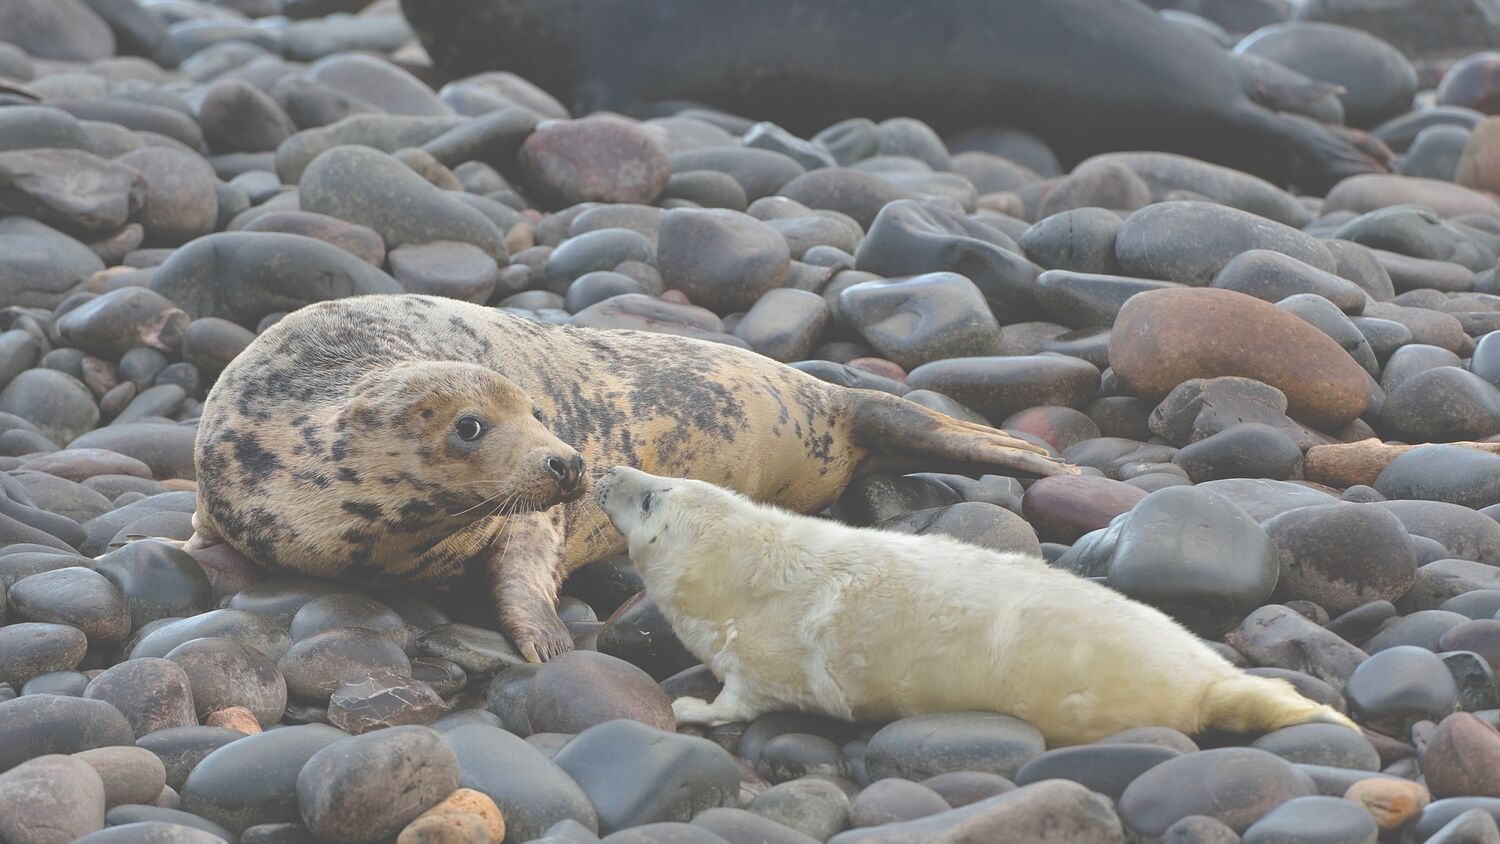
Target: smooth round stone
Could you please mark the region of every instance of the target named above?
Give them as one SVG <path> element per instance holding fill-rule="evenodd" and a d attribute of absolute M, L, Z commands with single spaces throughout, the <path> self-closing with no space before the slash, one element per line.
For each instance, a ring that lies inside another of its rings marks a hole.
<path fill-rule="evenodd" d="M 1466 796 L 1500 797 L 1500 779 L 1496 776 L 1500 768 L 1500 734 L 1492 725 L 1469 713 L 1460 712 L 1447 716 L 1430 735 L 1420 759 L 1420 767 L 1430 791 L 1435 798 Z"/>
<path fill-rule="evenodd" d="M 238 834 L 254 824 L 301 822 L 297 786 L 299 772 L 313 755 L 347 736 L 340 730 L 321 724 L 307 724 L 280 728 L 230 742 L 211 752 L 193 767 L 181 790 L 181 808 L 219 824 Z"/>
<path fill-rule="evenodd" d="M 608 271 L 593 271 L 580 276 L 569 284 L 564 301 L 564 308 L 571 313 L 576 313 L 588 307 L 618 295 L 647 293 L 645 289 L 636 279 L 618 272 Z"/>
<path fill-rule="evenodd" d="M 410 663 L 402 648 L 389 640 L 362 628 L 340 627 L 322 631 L 293 643 L 290 649 L 278 661 L 276 667 L 284 678 L 289 696 L 311 702 L 323 702 L 343 684 L 360 681 L 374 671 L 383 670 L 402 676 L 410 676 Z"/>
<path fill-rule="evenodd" d="M 60 624 L 20 622 L 0 626 L 0 681 L 18 688 L 34 677 L 54 672 L 71 670 L 81 663 L 88 649 L 88 641 L 84 633 L 76 628 Z"/>
<path fill-rule="evenodd" d="M 838 294 L 837 304 L 839 315 L 882 355 L 909 370 L 937 360 L 1000 354 L 1001 330 L 978 287 L 962 275 L 944 272 L 919 275 L 912 278 L 865 282 L 845 288 Z"/>
<path fill-rule="evenodd" d="M 793 289 L 776 289 L 762 295 L 735 327 L 734 332 L 757 352 L 773 359 L 785 362 L 806 359 L 820 338 L 831 317 L 830 309 L 822 297 L 809 292 Z"/>
<path fill-rule="evenodd" d="M 1412 839 L 1437 844 L 1464 844 L 1491 840 L 1500 830 L 1497 825 L 1500 814 L 1500 799 L 1480 797 L 1446 798 L 1429 805 L 1417 818 L 1411 829 Z"/>
<path fill-rule="evenodd" d="M 91 430 L 99 419 L 99 410 L 87 388 L 75 378 L 56 370 L 36 368 L 24 371 L 15 376 L 0 392 L 0 412 L 13 414 L 35 425 L 42 435 L 55 442 L 66 443 Z"/>
<path fill-rule="evenodd" d="M 982 501 L 968 501 L 942 507 L 914 510 L 877 524 L 881 530 L 922 535 L 941 534 L 965 543 L 1005 553 L 1017 553 L 1035 557 L 1040 555 L 1039 541 L 1033 527 L 1024 519 L 1004 507 Z"/>
<path fill-rule="evenodd" d="M 9 605 L 18 620 L 66 625 L 78 628 L 94 643 L 117 642 L 130 632 L 130 614 L 118 589 L 104 576 L 88 568 L 71 567 L 32 575 L 16 582 L 9 589 Z"/>
<path fill-rule="evenodd" d="M 521 841 L 539 837 L 553 825 L 565 820 L 572 820 L 591 830 L 599 829 L 595 811 L 582 790 L 567 774 L 538 750 L 520 737 L 494 726 L 476 724 L 456 727 L 445 734 L 458 760 L 461 786 L 479 791 L 494 800 L 504 816 L 508 834 Z"/>
<path fill-rule="evenodd" d="M 192 725 L 165 729 L 146 734 L 137 740 L 136 745 L 151 751 L 161 759 L 166 769 L 167 786 L 181 792 L 188 775 L 194 767 L 211 753 L 229 743 L 246 737 L 245 733 L 225 728 Z"/>
<path fill-rule="evenodd" d="M 49 754 L 72 753 L 95 748 L 134 745 L 135 739 L 129 724 L 118 709 L 102 701 L 70 696 L 41 694 L 24 696 L 0 702 L 0 771 L 6 771 L 26 761 Z"/>
<path fill-rule="evenodd" d="M 1372 654 L 1391 647 L 1413 645 L 1437 652 L 1440 638 L 1446 631 L 1459 624 L 1465 623 L 1468 619 L 1461 615 L 1433 610 L 1422 610 L 1385 622 L 1377 632 L 1364 642 L 1363 649 Z"/>
<path fill-rule="evenodd" d="M 763 294 L 782 285 L 787 277 L 790 255 L 786 241 L 766 224 L 747 215 L 722 209 L 707 210 L 673 209 L 663 217 L 657 245 L 657 266 L 667 287 L 682 290 L 691 301 L 722 314 L 747 309 Z"/>
<path fill-rule="evenodd" d="M 809 778 L 782 783 L 759 794 L 746 806 L 747 810 L 782 825 L 802 832 L 819 841 L 826 841 L 849 824 L 850 799 L 838 785 L 828 780 Z"/>
<path fill-rule="evenodd" d="M 1116 238 L 1116 257 L 1126 275 L 1170 281 L 1204 287 L 1235 257 L 1247 251 L 1261 249 L 1281 253 L 1326 272 L 1334 271 L 1336 264 L 1328 250 L 1310 236 L 1282 224 L 1237 209 L 1211 203 L 1175 201 L 1149 205 L 1126 218 Z"/>
<path fill-rule="evenodd" d="M 1387 511 L 1355 504 L 1339 503 L 1290 510 L 1272 518 L 1262 525 L 1279 552 L 1282 567 L 1278 587 L 1289 598 L 1312 601 L 1337 615 L 1372 601 L 1395 601 L 1415 583 L 1417 564 L 1409 536 L 1399 520 Z"/>
<path fill-rule="evenodd" d="M 951 806 L 956 808 L 974 803 L 1014 790 L 1016 786 L 1010 780 L 995 774 L 978 771 L 955 771 L 924 779 L 920 784 L 934 791 Z"/>
<path fill-rule="evenodd" d="M 20 695 L 41 694 L 52 694 L 72 696 L 81 696 L 90 681 L 89 676 L 77 671 L 64 671 L 44 674 L 30 680 L 20 688 Z"/>
<path fill-rule="evenodd" d="M 1444 632 L 1437 643 L 1441 651 L 1470 651 L 1479 655 L 1493 669 L 1500 664 L 1500 621 L 1492 617 L 1458 624 Z"/>
<path fill-rule="evenodd" d="M 124 715 L 137 738 L 161 730 L 194 725 L 197 721 L 194 705 L 193 689 L 189 677 L 179 665 L 168 660 L 156 658 L 140 658 L 123 661 L 107 669 L 91 680 L 83 692 L 85 698 L 100 700 L 112 705 Z"/>
<path fill-rule="evenodd" d="M 198 106 L 197 118 L 209 147 L 217 153 L 274 151 L 280 144 L 297 131 L 297 127 L 273 98 L 255 86 L 241 79 L 223 78 L 208 86 Z"/>
<path fill-rule="evenodd" d="M 165 658 L 178 664 L 188 676 L 193 692 L 192 698 L 199 718 L 226 708 L 238 706 L 248 709 L 263 727 L 274 724 L 281 719 L 287 701 L 287 685 L 273 663 L 261 652 L 231 639 L 221 638 L 200 638 L 183 643 L 168 653 Z"/>
<path fill-rule="evenodd" d="M 1234 649 L 1226 655 L 1239 654 L 1252 665 L 1294 670 L 1314 677 L 1336 688 L 1342 688 L 1356 667 L 1366 659 L 1365 653 L 1314 621 L 1287 606 L 1267 605 L 1249 614 L 1240 625 L 1224 639 Z"/>
<path fill-rule="evenodd" d="M 951 807 L 938 793 L 923 785 L 900 779 L 890 778 L 872 783 L 860 792 L 849 806 L 849 824 L 851 828 L 871 827 L 912 820 L 948 811 Z"/>
<path fill-rule="evenodd" d="M 659 681 L 698 664 L 698 659 L 686 650 L 658 606 L 643 590 L 619 607 L 606 621 L 597 638 L 597 648 L 600 653 L 625 661 L 645 671 L 654 679 Z"/>
<path fill-rule="evenodd" d="M 843 168 L 824 168 L 796 176 L 779 189 L 780 195 L 796 201 L 809 208 L 834 210 L 847 215 L 867 229 L 885 205 L 909 196 L 904 190 L 874 174 Z"/>
<path fill-rule="evenodd" d="M 103 828 L 105 815 L 105 790 L 99 775 L 85 761 L 64 756 L 48 755 L 11 768 L 0 775 L 0 834 L 6 841 L 21 844 L 75 841 Z"/>
<path fill-rule="evenodd" d="M 1145 744 L 1094 744 L 1050 750 L 1036 757 L 1021 767 L 1015 775 L 1016 785 L 1024 786 L 1050 779 L 1071 780 L 1118 801 L 1130 783 L 1146 771 L 1162 763 L 1183 756 L 1178 750 Z"/>
<path fill-rule="evenodd" d="M 613 270 L 625 262 L 636 261 L 651 264 L 656 263 L 656 247 L 652 240 L 642 233 L 626 228 L 607 227 L 580 233 L 570 237 L 549 253 L 545 259 L 545 272 L 549 289 L 557 293 L 563 293 L 573 281 L 591 272 Z"/>
<path fill-rule="evenodd" d="M 781 783 L 809 776 L 840 777 L 848 779 L 850 772 L 848 762 L 838 746 L 826 738 L 809 734 L 785 733 L 774 738 L 765 745 L 756 763 L 756 771 L 772 783 Z"/>
<path fill-rule="evenodd" d="M 650 675 L 623 660 L 600 653 L 585 651 L 571 651 L 548 661 L 530 682 L 526 707 L 532 732 L 580 733 L 591 726 L 618 719 L 630 719 L 664 730 L 675 730 L 675 721 L 668 701 Z"/>
<path fill-rule="evenodd" d="M 254 340 L 254 333 L 243 327 L 224 319 L 210 317 L 192 321 L 185 331 L 182 346 L 184 359 L 205 372 L 220 372 Z"/>
<path fill-rule="evenodd" d="M 73 756 L 92 766 L 103 781 L 107 807 L 129 804 L 144 804 L 156 800 L 165 786 L 165 769 L 160 759 L 150 751 L 139 747 L 106 747 L 79 752 Z"/>
<path fill-rule="evenodd" d="M 355 54 L 330 56 L 315 63 L 307 70 L 308 79 L 357 100 L 370 104 L 387 113 L 411 116 L 443 116 L 452 114 L 452 110 L 430 89 L 414 76 L 392 63 L 373 56 Z"/>
<path fill-rule="evenodd" d="M 1051 315 L 1067 325 L 1078 328 L 1111 326 L 1125 302 L 1133 296 L 1144 291 L 1170 288 L 1180 286 L 1171 282 L 1129 278 L 1115 275 L 1056 269 L 1050 269 L 1037 277 L 1035 292 L 1037 300 Z"/>
<path fill-rule="evenodd" d="M 218 844 L 226 839 L 208 830 L 173 821 L 156 821 L 152 820 L 115 825 L 77 839 L 88 844 L 141 844 L 146 841 L 155 844 Z"/>
<path fill-rule="evenodd" d="M 1375 821 L 1365 809 L 1352 801 L 1334 797 L 1308 796 L 1291 800 L 1277 807 L 1246 830 L 1240 841 L 1255 844 L 1289 844 L 1295 842 L 1310 844 L 1374 844 L 1380 832 Z"/>
<path fill-rule="evenodd" d="M 1453 125 L 1433 125 L 1424 129 L 1416 135 L 1407 151 L 1398 160 L 1396 171 L 1405 176 L 1453 181 L 1459 181 L 1459 171 L 1465 157 L 1465 151 L 1472 134 L 1467 128 Z M 1459 183 L 1469 186 L 1475 186 L 1471 169 L 1467 175 L 1471 177 Z M 1476 157 L 1469 157 L 1468 165 L 1475 170 Z"/>
<path fill-rule="evenodd" d="M 1407 452 L 1399 456 L 1383 469 L 1375 482 L 1375 488 L 1388 498 L 1444 501 L 1476 509 L 1480 509 L 1500 502 L 1500 481 L 1494 476 L 1500 468 L 1500 456 L 1458 446 L 1428 445 Z"/>
<path fill-rule="evenodd" d="M 1081 164 L 1046 193 L 1037 212 L 1045 216 L 1076 208 L 1091 207 L 1132 211 L 1150 203 L 1151 198 L 1150 189 L 1134 171 L 1122 163 L 1111 160 L 1096 160 Z"/>
<path fill-rule="evenodd" d="M 1500 701 L 1494 674 L 1490 661 L 1480 654 L 1470 650 L 1454 650 L 1438 654 L 1453 677 L 1459 689 L 1459 705 L 1461 710 L 1473 712 L 1496 708 Z"/>
<path fill-rule="evenodd" d="M 1113 211 L 1096 207 L 1082 207 L 1047 216 L 1029 228 L 1018 241 L 1029 259 L 1049 270 L 1063 270 L 1080 274 L 1107 274 L 1117 272 L 1119 267 L 1114 255 L 1115 239 L 1123 221 Z"/>
<path fill-rule="evenodd" d="M 104 269 L 104 263 L 89 247 L 67 235 L 28 217 L 13 216 L 0 218 L 0 295 L 5 301 L 28 307 L 54 308 L 67 293 L 93 273 Z"/>
<path fill-rule="evenodd" d="M 1095 423 L 1083 412 L 1072 408 L 1042 406 L 1021 411 L 1006 418 L 999 427 L 1006 430 L 1018 431 L 1039 437 L 1055 449 L 1063 450 L 1084 441 L 1101 436 L 1101 432 Z"/>
<path fill-rule="evenodd" d="M 902 277 L 934 272 L 957 272 L 973 281 L 1002 322 L 1014 322 L 1025 318 L 1012 315 L 1031 307 L 1034 301 L 1033 291 L 1040 268 L 1019 254 L 1020 248 L 1006 233 L 931 203 L 898 199 L 881 209 L 856 252 L 856 269 L 887 277 Z"/>
<path fill-rule="evenodd" d="M 1295 294 L 1277 302 L 1278 307 L 1296 315 L 1333 339 L 1373 378 L 1380 374 L 1379 362 L 1375 352 L 1365 336 L 1353 322 L 1328 299 L 1312 294 Z"/>
<path fill-rule="evenodd" d="M 1275 388 L 1251 379 L 1235 377 L 1219 377 L 1184 381 L 1172 390 L 1151 412 L 1147 422 L 1150 432 L 1179 447 L 1198 442 L 1243 423 L 1255 422 L 1270 426 L 1301 441 L 1309 438 L 1307 429 L 1291 421 L 1285 414 L 1287 403 L 1285 395 Z M 1312 434 L 1313 444 L 1321 444 L 1323 440 Z"/>
<path fill-rule="evenodd" d="M 447 711 L 447 705 L 434 689 L 425 682 L 382 671 L 357 682 L 347 683 L 333 692 L 328 707 L 328 717 L 331 724 L 351 734 L 356 735 L 391 726 L 431 724 Z"/>
<path fill-rule="evenodd" d="M 1437 90 L 1437 102 L 1442 105 L 1461 106 L 1474 109 L 1487 114 L 1500 113 L 1500 94 L 1495 91 L 1495 80 L 1500 71 L 1500 55 L 1493 52 L 1478 52 L 1460 59 L 1449 68 Z"/>
<path fill-rule="evenodd" d="M 236 593 L 229 601 L 229 607 L 236 610 L 245 611 L 271 619 L 283 628 L 288 628 L 298 611 L 308 603 L 320 597 L 330 595 L 350 594 L 353 587 L 326 580 L 290 575 L 283 575 L 259 581 Z"/>
<path fill-rule="evenodd" d="M 1344 90 L 1338 93 L 1348 125 L 1367 128 L 1408 111 L 1417 88 L 1417 72 L 1399 50 L 1377 37 L 1354 27 L 1325 23 L 1299 21 L 1266 26 L 1249 35 L 1235 47 L 1235 51 L 1266 58 L 1315 80 L 1341 86 Z"/>
<path fill-rule="evenodd" d="M 21 214 L 62 230 L 82 233 L 90 239 L 119 229 L 131 215 L 140 214 L 147 187 L 140 171 L 124 163 L 106 160 L 80 150 L 43 149 L 0 152 L 0 178 L 8 184 L 7 212 Z"/>
<path fill-rule="evenodd" d="M 254 325 L 268 314 L 291 310 L 313 302 L 355 295 L 405 292 L 397 281 L 341 248 L 310 237 L 274 232 L 223 232 L 203 237 L 176 251 L 154 272 L 150 286 L 194 317 L 221 317 L 245 325 Z M 433 191 L 438 190 L 408 171 L 408 175 Z"/>
<path fill-rule="evenodd" d="M 117 359 L 134 346 L 145 345 L 171 351 L 179 343 L 186 320 L 170 301 L 146 288 L 129 287 L 106 293 L 71 309 L 57 319 L 57 331 L 70 345 L 108 359 Z"/>
<path fill-rule="evenodd" d="M 1058 565 L 1087 576 L 1104 576 L 1107 584 L 1128 596 L 1160 608 L 1202 636 L 1217 636 L 1232 627 L 1270 595 L 1279 574 L 1279 560 L 1268 536 L 1248 513 L 1224 497 L 1193 487 L 1169 487 L 1149 494 L 1106 529 L 1081 538 Z"/>
<path fill-rule="evenodd" d="M 379 234 L 391 251 L 403 245 L 448 241 L 468 242 L 496 260 L 508 257 L 503 233 L 488 217 L 426 181 L 398 160 L 378 150 L 356 146 L 336 147 L 316 157 L 307 167 L 299 184 L 299 199 L 302 209 L 324 214 L 369 227 Z"/>
<path fill-rule="evenodd" d="M 1328 300 L 1346 313 L 1359 313 L 1365 306 L 1365 293 L 1359 286 L 1328 271 L 1320 270 L 1294 258 L 1269 250 L 1250 250 L 1233 257 L 1215 276 L 1211 287 L 1237 291 L 1273 303 L 1297 294 L 1313 294 Z"/>
<path fill-rule="evenodd" d="M 692 821 L 692 825 L 714 833 L 729 842 L 742 842 L 751 841 L 763 844 L 814 844 L 817 840 L 803 833 L 742 809 L 721 807 L 709 809 L 699 813 Z"/>
<path fill-rule="evenodd" d="M 1267 734 L 1253 742 L 1251 746 L 1274 754 L 1291 762 L 1370 771 L 1378 771 L 1381 766 L 1378 753 L 1362 736 L 1340 725 L 1332 724 L 1309 723 L 1283 728 Z"/>
<path fill-rule="evenodd" d="M 973 357 L 939 360 L 916 368 L 908 374 L 907 382 L 912 388 L 930 390 L 946 395 L 990 418 L 1001 419 L 1026 408 L 1044 405 L 1056 405 L 1081 408 L 1093 399 L 1099 387 L 1099 371 L 1092 365 L 1076 359 L 1055 355 L 1030 355 L 1009 357 Z"/>
<path fill-rule="evenodd" d="M 199 830 L 220 841 L 234 842 L 232 834 L 219 825 L 180 810 L 148 805 L 121 805 L 108 810 L 105 817 L 107 828 L 146 823 L 160 823 Z M 205 839 L 202 844 L 214 844 Z"/>
<path fill-rule="evenodd" d="M 207 637 L 220 637 L 230 639 L 255 649 L 271 659 L 277 659 L 286 654 L 292 643 L 284 628 L 275 621 L 262 615 L 237 609 L 228 608 L 214 610 L 191 617 L 170 622 L 147 632 L 135 643 L 130 652 L 131 658 L 150 657 L 164 657 L 172 650 L 190 640 Z"/>
<path fill-rule="evenodd" d="M 1427 649 L 1411 646 L 1397 646 L 1372 654 L 1354 670 L 1344 691 L 1351 713 L 1370 728 L 1389 735 L 1405 736 L 1413 723 L 1422 720 L 1439 721 L 1458 707 L 1458 690 L 1454 679 L 1440 658 Z"/>
<path fill-rule="evenodd" d="M 1312 795 L 1315 791 L 1311 780 L 1289 763 L 1267 752 L 1248 748 L 1226 748 L 1187 754 L 1162 763 L 1144 772 L 1126 788 L 1119 802 L 1120 817 L 1133 830 L 1145 836 L 1160 836 L 1174 823 L 1190 815 L 1213 817 L 1238 832 L 1243 832 L 1279 805 L 1289 800 Z"/>
<path fill-rule="evenodd" d="M 1268 303 L 1230 290 L 1156 290 L 1134 296 L 1122 309 L 1111 334 L 1109 363 L 1115 375 L 1131 392 L 1148 399 L 1165 397 L 1175 387 L 1188 379 L 1233 376 L 1252 378 L 1284 392 L 1291 417 L 1315 426 L 1334 428 L 1347 424 L 1364 411 L 1368 397 L 1367 375 L 1335 341 L 1304 321 Z"/>
<path fill-rule="evenodd" d="M 576 120 L 547 121 L 541 124 L 523 141 L 516 160 L 524 182 L 557 208 L 593 201 L 613 203 L 649 203 L 665 188 L 670 174 L 678 169 L 669 160 L 661 145 L 639 124 L 612 115 L 597 115 Z"/>
<path fill-rule="evenodd" d="M 398 831 L 459 787 L 459 764 L 443 735 L 425 726 L 400 726 L 338 741 L 318 750 L 306 762 L 296 780 L 297 803 L 305 823 L 320 840 L 350 844 L 383 839 Z"/>
<path fill-rule="evenodd" d="M 617 720 L 598 724 L 579 734 L 556 754 L 553 761 L 578 783 L 598 813 L 599 832 L 606 833 L 651 822 L 688 820 L 700 811 L 731 803 L 739 793 L 740 769 L 728 752 L 706 739 L 668 733 L 632 720 Z"/>
<path fill-rule="evenodd" d="M 129 611 L 132 628 L 138 630 L 149 622 L 163 618 L 193 616 L 211 609 L 213 605 L 212 588 L 201 566 L 186 552 L 160 542 L 138 541 L 106 554 L 94 561 L 94 569 L 110 581 L 120 592 Z"/>
<path fill-rule="evenodd" d="M 1023 512 L 1042 540 L 1072 543 L 1087 533 L 1107 527 L 1115 517 L 1128 511 L 1147 495 L 1144 491 L 1120 482 L 1102 478 L 1079 475 L 1044 478 L 1033 483 L 1022 499 Z"/>
<path fill-rule="evenodd" d="M 1200 482 L 1236 477 L 1286 479 L 1298 475 L 1301 466 L 1302 453 L 1296 442 L 1287 434 L 1268 425 L 1250 422 L 1233 426 L 1184 447 L 1173 457 L 1173 463 L 1184 469 L 1193 481 Z"/>
<path fill-rule="evenodd" d="M 499 268 L 494 259 L 478 247 L 468 243 L 440 241 L 424 244 L 406 244 L 391 250 L 388 256 L 392 274 L 409 292 L 450 298 L 482 304 L 491 297 L 499 274 Z"/>
<path fill-rule="evenodd" d="M 1500 590 L 1490 589 L 1486 590 L 1477 590 L 1457 595 L 1443 602 L 1437 609 L 1461 614 L 1474 619 L 1488 619 L 1500 614 Z"/>
<path fill-rule="evenodd" d="M 1483 190 L 1492 190 L 1500 181 L 1500 175 L 1497 171 L 1497 141 L 1500 137 L 1497 130 L 1500 126 L 1493 118 L 1482 120 L 1470 133 L 1457 126 L 1434 126 L 1417 136 L 1419 141 L 1426 135 L 1432 135 L 1442 139 L 1445 164 L 1452 162 L 1453 166 L 1445 172 L 1440 172 L 1434 177 L 1450 179 L 1463 186 Z"/>
<path fill-rule="evenodd" d="M 145 228 L 147 244 L 157 246 L 178 246 L 199 236 L 213 232 L 218 217 L 219 205 L 214 187 L 217 180 L 212 168 L 199 156 L 194 153 L 163 147 L 151 147 L 123 155 L 118 161 L 139 171 L 145 176 L 147 186 L 144 206 L 137 219 Z"/>
<path fill-rule="evenodd" d="M 297 609 L 290 621 L 290 633 L 294 641 L 300 641 L 312 635 L 338 627 L 348 627 L 364 629 L 388 638 L 399 645 L 405 645 L 407 627 L 403 618 L 388 606 L 367 596 L 351 593 L 336 592 L 312 598 Z"/>
<path fill-rule="evenodd" d="M 339 248 L 377 267 L 384 263 L 386 252 L 385 245 L 379 234 L 372 229 L 323 214 L 299 210 L 272 211 L 256 217 L 240 228 L 244 231 L 294 234 L 313 238 Z"/>
<path fill-rule="evenodd" d="M 876 780 L 885 778 L 920 779 L 954 771 L 982 771 L 1012 778 L 1023 764 L 1043 751 L 1042 737 L 1033 727 L 1018 719 L 994 713 L 953 712 L 913 716 L 898 720 L 882 728 L 869 739 L 865 762 L 870 777 Z"/>

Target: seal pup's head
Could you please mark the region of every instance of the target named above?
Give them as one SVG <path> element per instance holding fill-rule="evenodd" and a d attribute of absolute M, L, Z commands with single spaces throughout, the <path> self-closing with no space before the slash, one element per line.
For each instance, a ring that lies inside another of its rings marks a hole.
<path fill-rule="evenodd" d="M 616 466 L 594 482 L 594 500 L 628 541 L 631 560 L 645 572 L 648 568 L 670 550 L 680 550 L 686 547 L 703 550 L 727 532 L 729 509 L 725 505 L 740 498 L 734 493 L 698 480 L 657 476 L 625 466 Z"/>
<path fill-rule="evenodd" d="M 441 511 L 432 516 L 462 517 L 471 521 L 491 515 L 541 510 L 582 497 L 589 487 L 581 455 L 542 424 L 540 410 L 526 391 L 491 369 L 469 363 L 428 361 L 402 364 L 365 375 L 354 386 L 351 396 L 334 421 L 334 430 L 347 433 L 348 458 L 356 472 L 374 478 L 405 474 L 438 481 L 443 490 Z"/>

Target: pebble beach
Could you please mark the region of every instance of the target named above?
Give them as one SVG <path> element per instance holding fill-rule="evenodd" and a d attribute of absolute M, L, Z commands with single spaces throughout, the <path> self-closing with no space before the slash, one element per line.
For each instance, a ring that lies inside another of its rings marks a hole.
<path fill-rule="evenodd" d="M 0 844 L 591 844 L 1146 844 L 1500 844 L 1500 51 L 1497 0 L 1152 0 L 1166 26 L 1319 92 L 1299 114 L 1364 132 L 1390 153 L 1390 171 L 1350 176 L 1315 195 L 1204 159 L 1131 148 L 1066 162 L 1022 125 L 940 132 L 917 118 L 845 119 L 805 138 L 761 118 L 688 103 L 667 114 L 583 113 L 514 72 L 449 76 L 392 0 L 0 0 Z M 1145 725 L 1084 746 L 1048 747 L 1034 726 L 1002 712 L 942 712 L 868 724 L 788 712 L 706 729 L 674 725 L 673 698 L 714 698 L 720 683 L 678 640 L 626 555 L 587 564 L 564 582 L 559 609 L 576 649 L 536 665 L 499 631 L 487 593 L 366 588 L 269 571 L 224 544 L 192 550 L 197 422 L 219 373 L 272 324 L 317 301 L 408 292 L 467 301 L 547 324 L 648 331 L 745 348 L 830 383 L 879 391 L 1028 440 L 1081 471 L 1043 478 L 921 472 L 859 476 L 821 517 L 1033 555 L 1166 612 L 1234 664 L 1347 714 L 1363 729 L 1309 723 L 1262 735 L 1194 734 Z"/>

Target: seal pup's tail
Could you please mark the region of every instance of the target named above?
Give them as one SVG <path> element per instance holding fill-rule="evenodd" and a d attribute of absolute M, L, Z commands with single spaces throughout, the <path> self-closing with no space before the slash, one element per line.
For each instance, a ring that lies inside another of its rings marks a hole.
<path fill-rule="evenodd" d="M 1240 733 L 1268 732 L 1285 727 L 1309 723 L 1333 723 L 1359 732 L 1359 727 L 1351 720 L 1327 705 L 1317 703 L 1300 695 L 1292 685 L 1284 680 L 1255 676 L 1238 672 L 1210 684 L 1201 705 L 1202 727 Z"/>
<path fill-rule="evenodd" d="M 1003 469 L 1044 476 L 1079 473 L 1077 468 L 1050 456 L 1044 448 L 989 427 L 956 419 L 893 395 L 871 390 L 848 390 L 850 401 L 845 415 L 851 440 L 869 450 L 882 465 L 889 468 L 912 467 L 931 472 L 940 467 Z"/>

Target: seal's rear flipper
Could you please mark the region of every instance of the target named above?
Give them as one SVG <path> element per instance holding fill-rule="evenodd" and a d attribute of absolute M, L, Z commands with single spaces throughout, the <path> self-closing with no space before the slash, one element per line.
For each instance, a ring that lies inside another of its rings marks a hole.
<path fill-rule="evenodd" d="M 1303 191 L 1324 194 L 1335 184 L 1345 178 L 1361 174 L 1390 172 L 1392 153 L 1384 144 L 1364 132 L 1335 124 L 1320 123 L 1298 115 L 1254 109 L 1256 122 L 1264 122 L 1279 142 L 1259 151 L 1263 157 L 1261 172 L 1284 172 L 1284 179 Z"/>
<path fill-rule="evenodd" d="M 931 471 L 944 467 L 976 467 L 993 471 L 1002 470 L 1042 476 L 1079 473 L 1077 468 L 1049 456 L 1044 448 L 989 427 L 956 419 L 893 395 L 867 390 L 851 390 L 849 413 L 850 436 L 857 444 L 872 451 L 882 463 Z"/>

